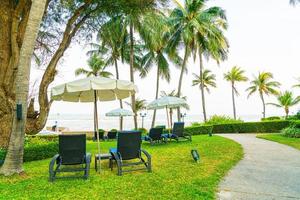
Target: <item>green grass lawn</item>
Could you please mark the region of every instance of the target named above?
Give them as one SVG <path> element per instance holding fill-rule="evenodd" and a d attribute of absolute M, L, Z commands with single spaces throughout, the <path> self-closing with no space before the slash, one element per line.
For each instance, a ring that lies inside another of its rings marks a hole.
<path fill-rule="evenodd" d="M 143 148 L 147 150 L 152 156 L 153 173 L 139 172 L 126 173 L 122 176 L 116 176 L 116 166 L 112 172 L 108 167 L 108 161 L 102 161 L 102 174 L 97 174 L 94 169 L 94 162 L 92 162 L 91 171 L 89 180 L 77 179 L 58 179 L 53 183 L 48 183 L 48 166 L 50 159 L 25 163 L 25 169 L 26 173 L 21 176 L 6 177 L 0 176 L 0 199 L 87 199 L 182 199 L 186 200 L 191 199 L 214 199 L 219 182 L 233 165 L 234 166 L 243 156 L 242 146 L 228 139 L 217 136 L 210 137 L 206 136 L 193 136 L 193 142 L 172 142 L 166 145 L 158 145 L 154 146 L 144 143 Z M 201 162 L 198 164 L 193 161 L 190 154 L 192 148 L 197 148 L 201 156 Z M 115 142 L 102 142 L 102 152 L 107 152 L 109 148 L 115 146 Z M 88 142 L 88 150 L 94 154 L 97 150 L 96 143 Z"/>
<path fill-rule="evenodd" d="M 281 134 L 263 134 L 261 135 L 257 135 L 257 138 L 260 138 L 276 142 L 290 146 L 300 150 L 300 138 L 290 138 L 286 137 Z"/>

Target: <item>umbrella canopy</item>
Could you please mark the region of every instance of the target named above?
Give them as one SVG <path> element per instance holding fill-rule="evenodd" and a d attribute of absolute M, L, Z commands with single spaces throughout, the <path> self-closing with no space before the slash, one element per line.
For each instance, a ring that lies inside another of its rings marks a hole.
<path fill-rule="evenodd" d="M 150 110 L 160 109 L 167 108 L 172 108 L 183 107 L 187 105 L 186 101 L 184 99 L 176 97 L 170 96 L 166 96 L 157 99 L 148 104 L 147 109 Z"/>
<path fill-rule="evenodd" d="M 160 98 L 159 98 L 155 100 L 148 104 L 147 109 L 150 110 L 163 109 L 165 108 L 166 110 L 167 118 L 167 122 L 170 132 L 171 125 L 169 121 L 169 119 L 168 108 L 172 108 L 185 107 L 187 106 L 187 104 L 185 100 L 181 98 L 170 96 L 165 96 Z M 170 118 L 172 117 L 170 113 Z"/>
<path fill-rule="evenodd" d="M 129 116 L 133 116 L 134 114 L 132 111 L 120 108 L 119 109 L 115 109 L 110 111 L 111 112 L 106 113 L 106 116 L 111 117 L 120 117 Z"/>
<path fill-rule="evenodd" d="M 51 99 L 59 101 L 80 102 L 94 102 L 94 131 L 97 139 L 98 145 L 98 152 L 100 156 L 100 143 L 98 131 L 98 120 L 97 105 L 97 101 L 109 101 L 126 98 L 137 92 L 137 88 L 132 82 L 101 77 L 90 77 L 59 85 L 51 89 Z M 99 161 L 99 168 L 100 166 L 100 158 Z"/>
<path fill-rule="evenodd" d="M 137 92 L 137 88 L 132 82 L 126 81 L 107 78 L 101 77 L 90 77 L 81 79 L 53 87 L 51 91 L 51 97 L 53 100 L 75 102 L 94 102 L 95 98 L 94 91 L 97 91 L 96 100 L 103 101 L 110 101 L 118 99 L 123 99 L 129 97 L 133 93 Z"/>

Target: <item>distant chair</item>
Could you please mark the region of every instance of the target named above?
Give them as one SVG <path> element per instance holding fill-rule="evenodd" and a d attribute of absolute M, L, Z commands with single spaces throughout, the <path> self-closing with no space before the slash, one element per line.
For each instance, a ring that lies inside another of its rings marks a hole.
<path fill-rule="evenodd" d="M 162 143 L 162 142 L 166 143 L 167 141 L 167 137 L 164 137 L 163 134 L 163 128 L 159 127 L 155 127 L 157 128 L 151 128 L 148 135 L 146 136 L 145 137 L 145 141 L 149 141 L 152 146 L 155 143 Z"/>
<path fill-rule="evenodd" d="M 172 132 L 170 136 L 170 139 L 173 139 L 177 141 L 178 142 L 180 140 L 185 140 L 192 141 L 192 138 L 190 134 L 188 134 L 184 133 L 184 122 L 175 122 L 173 126 Z"/>
<path fill-rule="evenodd" d="M 135 171 L 140 170 L 146 170 L 151 173 L 151 157 L 149 153 L 142 149 L 141 148 L 141 142 L 142 144 L 141 136 L 141 132 L 139 131 L 122 131 L 118 133 L 117 142 L 117 148 L 112 148 L 111 147 L 110 152 L 112 155 L 112 159 L 116 161 L 118 172 L 117 174 L 120 176 L 125 172 Z M 139 166 L 137 165 L 141 165 L 145 167 L 139 168 L 131 168 L 133 167 L 131 166 Z M 145 160 L 142 156 L 143 153 L 146 156 L 147 160 Z M 130 169 L 128 169 L 124 170 L 124 167 L 129 167 L 127 166 L 131 167 Z M 113 170 L 113 166 L 111 163 L 111 170 Z"/>
<path fill-rule="evenodd" d="M 49 179 L 51 182 L 54 181 L 56 174 L 60 172 L 73 172 L 84 171 L 84 178 L 87 179 L 89 175 L 90 164 L 91 160 L 91 155 L 90 153 L 86 153 L 86 137 L 85 133 L 80 135 L 59 135 L 59 154 L 56 154 L 52 159 L 49 166 Z M 68 167 L 72 165 L 76 165 L 78 166 L 72 168 Z M 54 167 L 56 163 L 56 167 L 54 169 Z"/>
<path fill-rule="evenodd" d="M 110 140 L 116 139 L 117 137 L 117 131 L 109 131 L 107 135 L 107 139 Z"/>
<path fill-rule="evenodd" d="M 104 135 L 105 131 L 101 129 L 99 129 L 98 132 L 99 136 L 99 140 L 103 140 L 103 141 L 107 139 L 108 138 Z M 97 135 L 94 133 L 93 141 L 97 141 Z"/>

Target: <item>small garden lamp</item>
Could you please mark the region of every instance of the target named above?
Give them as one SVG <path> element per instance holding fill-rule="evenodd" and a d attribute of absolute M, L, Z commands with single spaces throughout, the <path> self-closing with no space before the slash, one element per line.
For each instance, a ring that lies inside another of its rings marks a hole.
<path fill-rule="evenodd" d="M 142 118 L 142 128 L 144 128 L 144 119 L 147 115 L 147 113 L 143 112 L 144 113 L 140 113 L 140 117 Z"/>

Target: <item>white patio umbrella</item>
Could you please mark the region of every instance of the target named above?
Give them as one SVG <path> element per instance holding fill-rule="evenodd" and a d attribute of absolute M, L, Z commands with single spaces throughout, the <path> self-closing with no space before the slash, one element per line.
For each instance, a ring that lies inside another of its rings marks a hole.
<path fill-rule="evenodd" d="M 108 112 L 106 114 L 107 117 L 121 117 L 132 116 L 135 114 L 132 111 L 120 108 L 116 109 L 115 109 Z M 120 131 L 122 128 L 120 123 L 120 125 Z"/>
<path fill-rule="evenodd" d="M 97 105 L 97 101 L 111 101 L 119 99 L 123 99 L 128 97 L 137 92 L 137 88 L 132 82 L 101 77 L 89 77 L 83 79 L 77 80 L 67 83 L 56 86 L 51 89 L 51 99 L 58 101 L 81 102 L 94 102 L 94 130 L 97 136 L 98 150 L 100 156 L 100 148 L 99 134 L 97 134 L 98 130 L 98 120 Z M 99 158 L 99 167 L 100 165 L 100 157 Z"/>
<path fill-rule="evenodd" d="M 148 110 L 163 109 L 165 108 L 167 113 L 167 119 L 168 127 L 171 128 L 169 123 L 169 119 L 168 108 L 172 108 L 185 107 L 187 104 L 185 100 L 181 98 L 170 96 L 165 96 L 160 98 L 159 98 L 155 100 L 148 104 L 147 108 Z"/>

